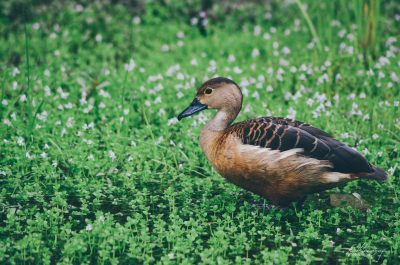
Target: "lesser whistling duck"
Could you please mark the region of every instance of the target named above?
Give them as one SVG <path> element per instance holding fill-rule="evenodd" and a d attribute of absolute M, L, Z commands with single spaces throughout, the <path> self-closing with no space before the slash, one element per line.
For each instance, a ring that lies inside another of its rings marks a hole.
<path fill-rule="evenodd" d="M 337 140 L 327 133 L 306 123 L 285 118 L 273 117 L 263 117 L 241 122 L 231 125 L 241 110 L 243 96 L 239 87 L 235 82 L 227 78 L 218 77 L 209 80 L 201 85 L 193 102 L 178 116 L 179 120 L 206 109 L 214 109 L 219 110 L 214 118 L 209 121 L 202 130 L 200 138 L 200 146 L 217 172 L 231 182 L 243 188 L 268 199 L 274 204 L 280 206 L 288 206 L 292 202 L 299 202 L 304 200 L 307 194 L 318 192 L 337 186 L 342 183 L 361 178 L 379 180 L 387 180 L 387 173 L 383 170 L 370 164 L 361 154 Z"/>

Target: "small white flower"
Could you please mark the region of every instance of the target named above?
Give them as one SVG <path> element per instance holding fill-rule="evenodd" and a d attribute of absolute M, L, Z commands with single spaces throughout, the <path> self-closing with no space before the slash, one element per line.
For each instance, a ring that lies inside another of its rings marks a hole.
<path fill-rule="evenodd" d="M 168 52 L 170 49 L 169 45 L 165 44 L 163 44 L 160 49 L 161 49 L 162 52 Z"/>
<path fill-rule="evenodd" d="M 67 120 L 66 125 L 67 128 L 71 128 L 72 127 L 74 122 L 74 118 L 73 117 L 69 117 Z"/>
<path fill-rule="evenodd" d="M 400 77 L 397 76 L 396 73 L 392 72 L 390 76 L 390 77 L 393 82 L 400 83 Z"/>
<path fill-rule="evenodd" d="M 39 23 L 35 23 L 33 24 L 32 25 L 32 29 L 37 30 L 40 28 L 40 24 Z"/>
<path fill-rule="evenodd" d="M 249 113 L 251 111 L 251 107 L 249 104 L 245 106 L 247 107 L 244 108 L 244 113 Z"/>
<path fill-rule="evenodd" d="M 177 72 L 176 78 L 179 80 L 184 80 L 185 77 L 183 73 L 179 72 L 178 74 Z"/>
<path fill-rule="evenodd" d="M 131 58 L 128 64 L 125 64 L 125 69 L 128 73 L 129 72 L 133 71 L 136 66 L 136 64 L 134 60 L 132 59 Z"/>
<path fill-rule="evenodd" d="M 75 10 L 76 12 L 80 12 L 84 11 L 84 9 L 82 5 L 78 4 L 75 6 Z"/>
<path fill-rule="evenodd" d="M 95 39 L 95 41 L 99 43 L 102 42 L 102 35 L 100 34 L 96 34 Z"/>
<path fill-rule="evenodd" d="M 2 105 L 5 106 L 9 105 L 8 104 L 8 101 L 5 99 L 2 100 Z"/>
<path fill-rule="evenodd" d="M 342 133 L 341 136 L 341 138 L 346 139 L 350 136 L 349 135 L 348 133 Z"/>
<path fill-rule="evenodd" d="M 252 95 L 253 98 L 258 99 L 260 98 L 259 94 L 256 90 Z"/>
<path fill-rule="evenodd" d="M 377 134 L 373 134 L 372 137 L 374 140 L 378 139 L 379 137 L 379 135 Z"/>
<path fill-rule="evenodd" d="M 32 160 L 33 158 L 34 157 L 30 155 L 29 151 L 25 153 L 25 157 L 29 160 Z"/>
<path fill-rule="evenodd" d="M 36 116 L 38 120 L 42 121 L 46 121 L 48 114 L 46 111 L 41 112 L 43 113 L 38 113 Z"/>
<path fill-rule="evenodd" d="M 141 18 L 137 16 L 135 16 L 132 20 L 132 21 L 135 25 L 139 25 L 141 22 Z"/>
<path fill-rule="evenodd" d="M 161 144 L 164 140 L 163 136 L 161 136 L 156 140 L 155 144 L 157 145 Z"/>
<path fill-rule="evenodd" d="M 47 97 L 51 96 L 51 91 L 50 87 L 46 85 L 44 88 L 45 96 Z"/>
<path fill-rule="evenodd" d="M 108 153 L 108 155 L 111 159 L 113 162 L 116 158 L 116 155 L 115 154 L 111 149 Z"/>
<path fill-rule="evenodd" d="M 288 55 L 286 54 L 290 54 L 290 49 L 289 48 L 285 46 L 282 50 L 282 53 Z"/>
<path fill-rule="evenodd" d="M 27 100 L 27 96 L 24 94 L 21 95 L 19 100 L 21 101 L 19 102 L 26 102 Z"/>
<path fill-rule="evenodd" d="M 347 47 L 346 52 L 351 55 L 352 54 L 354 53 L 354 47 L 350 46 L 351 47 Z"/>
<path fill-rule="evenodd" d="M 12 89 L 15 90 L 19 89 L 18 88 L 18 82 L 17 81 L 13 81 L 12 85 Z"/>
<path fill-rule="evenodd" d="M 172 252 L 168 254 L 168 258 L 171 260 L 175 258 L 174 252 L 173 254 Z"/>
<path fill-rule="evenodd" d="M 167 125 L 169 126 L 174 125 L 178 123 L 178 119 L 176 117 L 172 117 L 174 118 L 169 119 Z"/>
<path fill-rule="evenodd" d="M 99 94 L 101 96 L 105 98 L 110 98 L 110 94 L 106 91 L 102 89 L 100 89 Z"/>
<path fill-rule="evenodd" d="M 242 69 L 241 69 L 237 66 L 236 65 L 233 69 L 233 72 L 237 74 L 241 74 L 242 73 Z"/>
<path fill-rule="evenodd" d="M 18 68 L 14 68 L 12 74 L 13 78 L 14 77 L 19 74 L 20 74 L 20 72 Z"/>
<path fill-rule="evenodd" d="M 294 120 L 296 115 L 296 112 L 291 106 L 288 110 L 287 118 L 292 119 Z"/>
<path fill-rule="evenodd" d="M 3 121 L 4 124 L 8 126 L 12 126 L 12 124 L 10 120 L 6 118 L 4 118 Z"/>
<path fill-rule="evenodd" d="M 191 21 L 191 25 L 197 25 L 199 20 L 197 19 L 199 18 L 194 17 L 192 19 L 191 17 L 190 23 Z"/>
<path fill-rule="evenodd" d="M 260 55 L 260 51 L 256 48 L 253 49 L 251 54 L 253 58 L 258 57 Z"/>
<path fill-rule="evenodd" d="M 45 152 L 43 152 L 39 155 L 43 158 L 47 158 L 48 156 L 49 155 Z"/>
<path fill-rule="evenodd" d="M 25 145 L 25 141 L 23 137 L 18 137 L 17 140 L 18 145 L 20 146 L 24 146 Z"/>
<path fill-rule="evenodd" d="M 198 61 L 194 58 L 193 58 L 190 63 L 192 65 L 198 65 Z"/>
<path fill-rule="evenodd" d="M 46 77 L 50 77 L 50 75 L 51 75 L 49 70 L 47 69 L 45 69 L 44 74 Z"/>
<path fill-rule="evenodd" d="M 64 90 L 60 87 L 57 88 L 57 93 L 59 94 L 62 99 L 67 99 L 69 95 L 69 92 L 62 91 Z"/>
<path fill-rule="evenodd" d="M 389 175 L 393 175 L 395 171 L 395 167 L 392 167 L 388 169 L 388 171 Z"/>
<path fill-rule="evenodd" d="M 154 100 L 154 104 L 157 104 L 161 103 L 161 97 L 159 96 Z"/>
<path fill-rule="evenodd" d="M 369 149 L 367 148 L 366 147 L 363 151 L 364 155 L 370 154 L 369 153 Z"/>
<path fill-rule="evenodd" d="M 92 224 L 87 224 L 86 229 L 85 227 L 86 231 L 91 231 L 93 228 Z"/>

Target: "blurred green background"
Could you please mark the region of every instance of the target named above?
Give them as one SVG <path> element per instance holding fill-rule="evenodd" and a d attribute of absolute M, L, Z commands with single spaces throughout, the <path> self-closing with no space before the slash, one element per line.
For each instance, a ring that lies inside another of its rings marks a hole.
<path fill-rule="evenodd" d="M 399 149 L 400 137 L 400 57 L 399 53 L 400 1 L 357 0 L 315 1 L 307 0 L 275 1 L 20 1 L 0 1 L 0 263 L 7 264 L 285 264 L 335 263 L 366 264 L 375 263 L 398 264 L 400 253 Z M 354 181 L 343 187 L 310 196 L 301 208 L 267 209 L 268 201 L 228 183 L 213 170 L 198 145 L 198 136 L 205 122 L 214 114 L 211 110 L 178 123 L 176 117 L 191 101 L 198 85 L 214 76 L 229 76 L 241 86 L 244 96 L 243 110 L 237 121 L 269 115 L 295 118 L 321 128 L 362 153 L 372 163 L 387 170 L 391 175 L 388 182 Z M 368 210 L 344 205 L 338 208 L 330 206 L 330 195 L 336 193 L 354 194 L 369 202 Z"/>

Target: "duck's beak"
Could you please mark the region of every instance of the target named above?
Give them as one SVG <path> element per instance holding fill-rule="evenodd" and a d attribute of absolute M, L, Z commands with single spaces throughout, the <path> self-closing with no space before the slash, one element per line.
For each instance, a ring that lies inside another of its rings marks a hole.
<path fill-rule="evenodd" d="M 200 103 L 200 102 L 197 97 L 192 101 L 192 102 L 183 112 L 178 115 L 178 120 L 180 120 L 184 118 L 192 115 L 203 110 L 208 108 L 208 106 L 204 104 Z"/>

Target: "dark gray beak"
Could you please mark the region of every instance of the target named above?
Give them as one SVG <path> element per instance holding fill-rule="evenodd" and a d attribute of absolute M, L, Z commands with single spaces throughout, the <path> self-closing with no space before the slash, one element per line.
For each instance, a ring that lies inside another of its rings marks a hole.
<path fill-rule="evenodd" d="M 178 115 L 178 120 L 180 120 L 186 117 L 188 117 L 196 113 L 208 108 L 208 106 L 199 102 L 199 101 L 196 97 L 189 106 L 183 112 Z"/>

